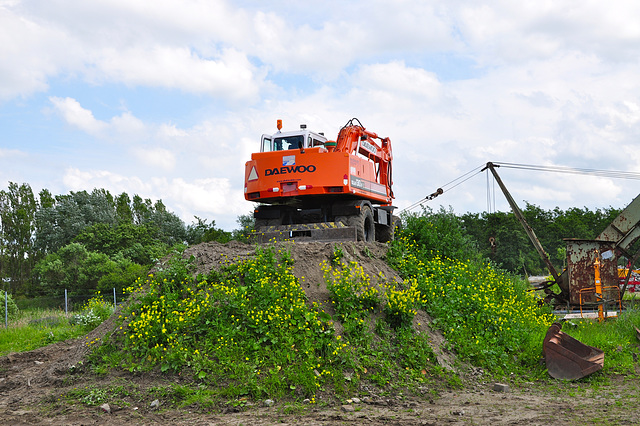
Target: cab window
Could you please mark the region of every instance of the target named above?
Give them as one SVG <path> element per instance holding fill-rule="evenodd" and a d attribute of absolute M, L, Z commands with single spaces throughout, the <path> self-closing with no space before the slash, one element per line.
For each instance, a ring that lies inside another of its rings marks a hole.
<path fill-rule="evenodd" d="M 304 147 L 304 135 L 294 135 L 296 136 L 278 137 L 274 138 L 274 151 L 297 149 Z"/>

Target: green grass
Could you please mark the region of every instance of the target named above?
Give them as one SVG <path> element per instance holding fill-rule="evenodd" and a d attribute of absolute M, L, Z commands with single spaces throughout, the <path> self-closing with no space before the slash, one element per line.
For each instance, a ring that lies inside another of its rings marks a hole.
<path fill-rule="evenodd" d="M 63 311 L 47 309 L 27 309 L 19 310 L 16 317 L 9 322 L 9 328 L 1 327 L 0 332 L 0 356 L 10 353 L 28 351 L 57 342 L 79 337 L 85 335 L 108 317 L 113 311 L 112 307 L 98 294 L 93 298 L 76 314 L 66 315 Z"/>
<path fill-rule="evenodd" d="M 14 352 L 20 352 L 32 350 L 52 343 L 82 336 L 87 332 L 86 327 L 82 327 L 70 325 L 68 319 L 62 311 L 37 309 L 35 310 L 24 310 L 20 311 L 17 318 L 9 324 L 9 328 L 0 328 L 0 355 L 5 355 Z"/>

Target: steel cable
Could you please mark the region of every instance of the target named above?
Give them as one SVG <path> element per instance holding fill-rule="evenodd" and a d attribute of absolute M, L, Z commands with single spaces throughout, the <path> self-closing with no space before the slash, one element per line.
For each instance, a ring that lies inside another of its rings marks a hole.
<path fill-rule="evenodd" d="M 640 180 L 640 173 L 609 170 L 604 170 L 585 168 L 578 168 L 562 166 L 544 166 L 515 163 L 511 163 L 493 162 L 493 164 L 499 167 L 526 170 L 549 172 L 575 174 L 579 174 L 618 179 L 623 179 Z M 411 210 L 426 201 L 429 201 L 438 196 L 454 188 L 470 179 L 485 169 L 485 163 L 440 187 L 437 191 L 431 194 L 403 209 L 399 213 Z M 490 205 L 490 194 L 486 200 Z M 489 184 L 487 181 L 487 191 L 489 191 Z M 495 203 L 495 194 L 493 200 Z"/>

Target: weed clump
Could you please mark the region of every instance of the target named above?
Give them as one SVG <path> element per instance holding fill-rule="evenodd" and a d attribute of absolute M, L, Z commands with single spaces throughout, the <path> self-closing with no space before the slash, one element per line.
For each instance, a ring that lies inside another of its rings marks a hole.
<path fill-rule="evenodd" d="M 10 320 L 15 319 L 18 314 L 19 310 L 12 296 L 4 291 L 0 291 L 0 316 L 4 322 L 5 316 Z M 5 294 L 6 296 L 6 302 L 5 299 Z M 5 308 L 5 303 L 6 305 L 6 311 Z"/>

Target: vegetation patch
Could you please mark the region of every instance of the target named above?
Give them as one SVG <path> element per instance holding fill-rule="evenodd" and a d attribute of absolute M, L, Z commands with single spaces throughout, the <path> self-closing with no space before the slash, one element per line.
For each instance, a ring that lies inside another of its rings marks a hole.
<path fill-rule="evenodd" d="M 460 357 L 497 375 L 515 372 L 540 376 L 545 372 L 537 366 L 541 353 L 541 343 L 548 327 L 554 320 L 549 308 L 542 304 L 523 279 L 511 275 L 482 260 L 474 251 L 458 220 L 442 211 L 436 218 L 425 216 L 411 216 L 406 218 L 407 226 L 394 243 L 389 253 L 390 262 L 419 293 L 419 306 L 434 317 L 433 325 L 441 330 L 451 346 Z M 458 258 L 450 258 L 442 253 L 456 254 Z M 437 241 L 446 241 L 446 246 L 440 245 Z M 439 236 L 443 232 L 447 234 L 447 238 Z M 439 229 L 434 224 L 443 224 Z"/>
<path fill-rule="evenodd" d="M 289 252 L 280 246 L 257 248 L 256 256 L 236 263 L 230 262 L 217 271 L 194 279 L 188 273 L 188 261 L 180 261 L 178 257 L 167 263 L 161 272 L 138 280 L 129 291 L 136 294 L 122 316 L 122 334 L 96 348 L 91 358 L 95 371 L 105 371 L 104 365 L 123 367 L 131 371 L 152 370 L 187 373 L 195 378 L 193 391 L 197 396 L 206 390 L 207 395 L 222 402 L 267 398 L 318 401 L 319 395 L 349 395 L 368 382 L 385 389 L 434 384 L 442 373 L 433 364 L 435 359 L 427 338 L 411 329 L 409 320 L 415 312 L 415 299 L 408 304 L 404 303 L 408 293 L 396 285 L 381 283 L 371 286 L 370 279 L 357 264 L 325 265 L 335 311 L 309 301 L 292 271 L 293 261 Z M 334 321 L 340 321 L 344 330 L 342 334 L 335 333 Z M 357 288 L 355 299 L 350 292 Z"/>

